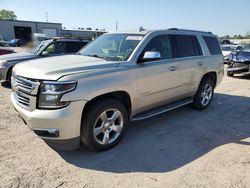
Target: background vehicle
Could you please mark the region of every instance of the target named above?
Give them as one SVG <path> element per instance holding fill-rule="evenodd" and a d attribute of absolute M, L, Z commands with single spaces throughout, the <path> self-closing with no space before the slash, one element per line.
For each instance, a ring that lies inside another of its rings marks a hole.
<path fill-rule="evenodd" d="M 5 41 L 3 36 L 1 34 L 0 36 L 0 46 L 5 46 L 6 45 L 6 41 Z"/>
<path fill-rule="evenodd" d="M 249 72 L 250 64 L 250 45 L 247 45 L 247 46 L 238 51 L 235 52 L 230 56 L 229 63 L 227 70 L 227 74 L 229 77 L 233 77 L 235 75 L 233 74 L 241 73 L 245 73 Z"/>
<path fill-rule="evenodd" d="M 35 48 L 30 52 L 24 53 L 17 53 L 8 55 L 4 55 L 0 57 L 0 80 L 5 80 L 10 81 L 11 74 L 13 66 L 17 64 L 18 63 L 29 60 L 47 57 L 62 55 L 67 54 L 73 54 L 77 52 L 89 42 L 87 41 L 76 40 L 68 39 L 54 39 L 52 40 L 47 40 L 42 42 Z"/>
<path fill-rule="evenodd" d="M 231 41 L 227 39 L 225 39 L 221 41 L 221 44 L 229 44 L 227 45 L 231 44 Z"/>
<path fill-rule="evenodd" d="M 14 50 L 7 48 L 0 48 L 0 55 L 2 55 L 14 53 Z"/>
<path fill-rule="evenodd" d="M 66 149 L 79 147 L 80 141 L 88 148 L 99 151 L 109 149 L 119 142 L 126 130 L 128 120 L 137 121 L 192 103 L 196 109 L 202 110 L 208 107 L 213 97 L 214 89 L 222 80 L 224 72 L 223 58 L 219 42 L 216 36 L 209 32 L 174 29 L 163 30 L 132 32 L 111 33 L 103 35 L 83 49 L 76 55 L 70 55 L 45 59 L 34 60 L 16 65 L 13 71 L 11 100 L 15 108 L 31 129 L 53 147 Z"/>
<path fill-rule="evenodd" d="M 5 44 L 5 46 L 9 46 L 16 47 L 24 46 L 26 42 L 24 40 L 20 39 L 14 39 L 7 41 Z"/>
<path fill-rule="evenodd" d="M 241 45 L 237 45 L 229 44 L 231 45 L 225 44 L 227 45 L 222 45 L 222 53 L 224 57 L 224 62 L 226 65 L 229 61 L 229 59 L 232 53 L 238 51 L 240 51 L 243 47 Z"/>

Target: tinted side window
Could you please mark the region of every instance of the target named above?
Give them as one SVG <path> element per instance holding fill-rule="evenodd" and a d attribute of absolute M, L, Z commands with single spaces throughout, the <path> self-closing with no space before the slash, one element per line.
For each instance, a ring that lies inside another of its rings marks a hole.
<path fill-rule="evenodd" d="M 159 35 L 161 36 L 157 36 L 150 41 L 145 48 L 142 54 L 142 57 L 144 53 L 150 51 L 155 51 L 160 52 L 161 56 L 161 59 L 169 59 L 173 57 L 172 49 L 171 44 L 170 37 L 166 35 Z"/>
<path fill-rule="evenodd" d="M 83 47 L 88 43 L 84 42 L 67 42 L 66 45 L 66 52 L 69 53 L 76 53 Z"/>
<path fill-rule="evenodd" d="M 203 36 L 203 38 L 208 48 L 211 55 L 215 55 L 222 54 L 221 50 L 220 45 L 216 37 Z"/>
<path fill-rule="evenodd" d="M 52 55 L 55 54 L 63 54 L 65 53 L 66 45 L 64 42 L 57 42 L 50 44 L 46 49 L 47 52 Z"/>
<path fill-rule="evenodd" d="M 173 35 L 172 38 L 175 50 L 174 57 L 178 58 L 183 57 L 197 56 L 202 55 L 201 47 L 200 46 L 198 40 L 195 36 L 189 35 Z"/>
<path fill-rule="evenodd" d="M 56 43 L 55 44 L 55 54 L 64 54 L 66 51 L 66 44 L 63 42 L 58 42 Z"/>

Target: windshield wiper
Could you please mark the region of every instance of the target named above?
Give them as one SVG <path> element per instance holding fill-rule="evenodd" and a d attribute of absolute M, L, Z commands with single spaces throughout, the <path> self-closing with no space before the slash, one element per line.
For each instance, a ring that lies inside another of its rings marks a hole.
<path fill-rule="evenodd" d="M 109 59 L 108 58 L 104 56 L 100 56 L 96 54 L 82 54 L 86 56 L 99 58 L 109 61 L 111 60 Z"/>

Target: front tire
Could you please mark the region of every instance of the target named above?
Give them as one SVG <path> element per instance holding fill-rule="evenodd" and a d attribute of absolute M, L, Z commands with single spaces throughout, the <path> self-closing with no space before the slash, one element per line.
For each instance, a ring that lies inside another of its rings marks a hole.
<path fill-rule="evenodd" d="M 7 73 L 6 81 L 10 83 L 11 83 L 12 69 L 13 68 L 9 68 L 8 72 Z"/>
<path fill-rule="evenodd" d="M 126 130 L 128 119 L 128 114 L 126 109 L 122 103 L 116 100 L 107 98 L 108 99 L 99 100 L 93 103 L 90 107 L 87 112 L 83 114 L 82 120 L 81 135 L 81 142 L 89 149 L 97 151 L 101 151 L 109 149 L 113 147 L 120 141 Z"/>
<path fill-rule="evenodd" d="M 197 92 L 193 100 L 193 105 L 196 109 L 201 110 L 203 110 L 207 108 L 210 104 L 212 100 L 214 93 L 214 84 L 212 80 L 208 78 L 203 78 L 201 82 Z"/>

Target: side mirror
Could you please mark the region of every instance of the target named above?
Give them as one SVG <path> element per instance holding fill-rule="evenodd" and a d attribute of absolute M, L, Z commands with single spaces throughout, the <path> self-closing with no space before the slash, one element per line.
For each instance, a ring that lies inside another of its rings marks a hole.
<path fill-rule="evenodd" d="M 144 53 L 143 58 L 142 56 L 139 60 L 139 62 L 145 62 L 159 60 L 161 59 L 161 55 L 160 52 L 154 51 L 156 52 L 150 51 L 148 51 Z"/>
<path fill-rule="evenodd" d="M 41 55 L 44 56 L 48 56 L 50 54 L 46 51 L 43 51 Z"/>

